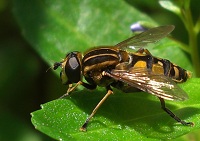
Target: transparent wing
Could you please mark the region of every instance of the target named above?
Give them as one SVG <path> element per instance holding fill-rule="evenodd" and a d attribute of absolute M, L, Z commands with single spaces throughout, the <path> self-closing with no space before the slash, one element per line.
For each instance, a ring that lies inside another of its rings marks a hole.
<path fill-rule="evenodd" d="M 115 45 L 116 46 L 120 48 L 125 48 L 130 47 L 128 48 L 138 49 L 145 46 L 150 43 L 154 43 L 165 37 L 174 30 L 175 27 L 172 25 L 169 25 L 165 26 L 161 26 L 153 28 L 150 29 L 139 34 L 129 38 Z"/>
<path fill-rule="evenodd" d="M 139 89 L 143 91 L 168 100 L 184 100 L 188 99 L 188 95 L 170 78 L 166 76 L 162 75 L 155 74 L 151 71 L 145 68 L 132 68 L 129 70 L 113 70 L 110 72 L 106 74 L 116 80 L 121 81 L 131 86 Z"/>

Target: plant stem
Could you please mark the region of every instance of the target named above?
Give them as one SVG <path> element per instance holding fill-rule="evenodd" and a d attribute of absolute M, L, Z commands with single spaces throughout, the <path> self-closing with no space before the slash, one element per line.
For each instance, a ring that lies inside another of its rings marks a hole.
<path fill-rule="evenodd" d="M 199 33 L 195 32 L 195 28 L 192 17 L 189 4 L 190 2 L 190 0 L 186 1 L 188 2 L 185 2 L 184 7 L 182 10 L 182 17 L 183 15 L 182 19 L 188 32 L 189 38 L 189 44 L 191 55 L 192 62 L 194 67 L 195 72 L 195 76 L 198 77 L 200 77 L 200 62 L 198 46 L 197 39 L 197 34 Z"/>

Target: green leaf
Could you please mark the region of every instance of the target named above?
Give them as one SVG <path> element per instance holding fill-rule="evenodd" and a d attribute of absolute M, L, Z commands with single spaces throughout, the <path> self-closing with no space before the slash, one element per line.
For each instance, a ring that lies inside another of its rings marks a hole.
<path fill-rule="evenodd" d="M 191 79 L 188 83 L 182 84 L 182 88 L 187 92 L 190 98 L 188 101 L 180 102 L 173 101 L 173 102 L 166 101 L 167 107 L 168 107 L 181 118 L 187 121 L 191 121 L 195 123 L 195 127 L 184 126 L 179 124 L 162 110 L 160 108 L 159 100 L 153 96 L 140 92 L 141 93 L 124 94 L 119 91 L 115 90 L 115 94 L 109 97 L 96 114 L 89 124 L 87 132 L 80 132 L 79 129 L 98 102 L 101 100 L 106 91 L 98 90 L 92 91 L 86 91 L 88 90 L 74 92 L 70 98 L 57 100 L 52 101 L 42 105 L 42 109 L 32 113 L 32 121 L 36 128 L 54 138 L 60 140 L 67 140 L 71 139 L 82 140 L 80 139 L 89 140 L 97 140 L 103 137 L 106 140 L 132 140 L 130 139 L 139 140 L 160 139 L 168 139 L 175 138 L 196 129 L 200 127 L 199 115 L 200 117 L 199 108 L 200 107 L 198 94 L 200 87 L 196 86 L 200 83 L 200 79 Z"/>
<path fill-rule="evenodd" d="M 144 20 L 154 24 L 152 20 L 138 11 L 128 6 L 125 2 L 118 0 L 114 2 L 97 1 L 87 0 L 83 1 L 77 0 L 72 1 L 74 2 L 61 0 L 56 1 L 50 0 L 52 1 L 37 0 L 33 1 L 19 0 L 14 0 L 14 13 L 22 30 L 24 36 L 33 46 L 41 55 L 47 62 L 52 64 L 54 61 L 58 61 L 65 56 L 67 52 L 76 50 L 80 51 L 84 51 L 89 48 L 93 46 L 102 45 L 114 45 L 128 37 L 132 34 L 130 30 L 130 25 L 135 22 Z"/>
<path fill-rule="evenodd" d="M 126 94 L 122 94 L 118 91 L 104 103 L 90 123 L 88 128 L 88 132 L 84 133 L 79 131 L 79 127 L 83 124 L 86 118 L 91 112 L 95 106 L 101 99 L 105 93 L 104 89 L 99 89 L 92 92 L 86 90 L 74 92 L 71 99 L 57 100 L 42 105 L 42 109 L 32 113 L 32 122 L 37 129 L 46 134 L 58 140 L 80 139 L 89 140 L 99 140 L 103 137 L 108 140 L 133 140 L 131 139 L 146 140 L 147 138 L 158 139 L 175 138 L 191 131 L 199 127 L 198 116 L 199 104 L 192 102 L 200 100 L 197 96 L 199 87 L 199 79 L 192 79 L 187 83 L 183 84 L 183 87 L 190 96 L 189 102 L 175 102 L 168 107 L 185 120 L 195 122 L 195 127 L 186 127 L 178 124 L 160 109 L 160 103 L 154 99 L 156 98 L 145 93 Z M 113 45 L 131 36 L 130 25 L 135 22 L 142 21 L 156 24 L 149 17 L 143 14 L 123 1 L 118 0 L 112 1 L 108 1 L 86 0 L 82 1 L 76 0 L 72 1 L 56 0 L 37 0 L 33 1 L 19 0 L 14 0 L 13 7 L 13 11 L 24 36 L 27 40 L 46 62 L 52 65 L 55 61 L 59 61 L 64 58 L 65 54 L 71 51 L 85 51 L 93 46 L 106 45 Z M 150 52 L 156 56 L 166 58 L 186 69 L 193 70 L 191 63 L 187 56 L 180 48 L 179 44 L 169 39 L 164 39 L 156 44 L 154 48 Z M 192 90 L 189 88 L 196 84 Z M 60 72 L 56 71 L 57 75 Z"/>
<path fill-rule="evenodd" d="M 181 12 L 181 11 L 180 7 L 175 4 L 175 2 L 167 0 L 159 0 L 159 4 L 164 8 L 180 16 Z"/>

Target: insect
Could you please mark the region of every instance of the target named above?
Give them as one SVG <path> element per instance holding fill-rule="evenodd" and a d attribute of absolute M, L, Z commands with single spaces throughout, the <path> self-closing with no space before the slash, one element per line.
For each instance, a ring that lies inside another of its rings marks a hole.
<path fill-rule="evenodd" d="M 113 46 L 100 46 L 92 49 L 83 54 L 77 51 L 72 52 L 66 55 L 65 59 L 60 62 L 54 63 L 53 69 L 55 70 L 59 67 L 61 67 L 60 77 L 63 84 L 69 85 L 67 92 L 62 97 L 68 96 L 78 85 L 81 85 L 88 89 L 94 89 L 98 86 L 105 87 L 107 91 L 106 95 L 100 101 L 80 129 L 82 131 L 86 131 L 87 126 L 92 117 L 94 116 L 98 109 L 103 103 L 113 92 L 112 87 L 116 88 L 122 91 L 127 93 L 132 92 L 139 90 L 149 93 L 158 97 L 161 103 L 161 108 L 174 119 L 184 125 L 193 125 L 193 123 L 182 120 L 178 117 L 169 109 L 165 105 L 165 100 L 185 100 L 189 97 L 187 95 L 176 83 L 184 82 L 190 77 L 190 73 L 184 69 L 172 63 L 168 60 L 155 57 L 146 49 L 142 47 L 144 47 L 150 43 L 154 43 L 158 41 L 166 36 L 174 30 L 174 25 L 166 25 L 168 26 L 163 26 L 152 28 L 148 30 L 129 38 Z M 125 50 L 128 48 L 133 48 L 138 50 L 134 52 L 129 52 Z M 81 81 L 83 76 L 88 83 Z"/>

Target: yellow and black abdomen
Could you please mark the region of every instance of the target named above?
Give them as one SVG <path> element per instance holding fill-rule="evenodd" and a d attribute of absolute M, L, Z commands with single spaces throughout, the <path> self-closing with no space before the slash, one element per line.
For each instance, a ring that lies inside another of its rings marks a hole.
<path fill-rule="evenodd" d="M 137 54 L 131 54 L 132 58 L 132 62 L 131 66 L 134 67 L 144 67 L 151 70 L 154 74 L 163 75 L 170 77 L 173 81 L 178 82 L 184 82 L 190 77 L 190 73 L 184 69 L 170 62 L 169 60 L 165 59 L 158 58 L 153 56 L 149 54 L 139 54 L 135 53 Z"/>
<path fill-rule="evenodd" d="M 189 78 L 191 77 L 191 73 L 188 71 L 172 63 L 171 64 L 170 72 L 169 75 L 170 73 L 169 77 L 171 77 L 174 81 L 179 82 L 184 82 Z"/>
<path fill-rule="evenodd" d="M 173 81 L 178 82 L 185 82 L 190 76 L 189 72 L 182 68 L 172 63 L 168 60 L 166 59 L 162 59 L 154 57 L 154 61 L 152 69 L 153 71 L 158 73 L 162 73 L 167 76 L 171 78 Z"/>

